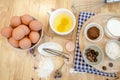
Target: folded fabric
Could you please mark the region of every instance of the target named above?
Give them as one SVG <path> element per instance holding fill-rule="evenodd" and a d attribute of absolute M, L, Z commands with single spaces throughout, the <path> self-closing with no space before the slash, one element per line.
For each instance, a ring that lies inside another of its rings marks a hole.
<path fill-rule="evenodd" d="M 107 73 L 97 70 L 91 66 L 86 63 L 85 62 L 82 56 L 79 46 L 79 33 L 84 22 L 91 17 L 95 15 L 94 13 L 90 12 L 80 12 L 78 20 L 78 27 L 76 37 L 76 47 L 75 52 L 74 65 L 74 70 L 80 72 L 88 72 L 86 73 L 96 74 L 104 76 L 112 77 L 116 77 L 116 73 Z"/>

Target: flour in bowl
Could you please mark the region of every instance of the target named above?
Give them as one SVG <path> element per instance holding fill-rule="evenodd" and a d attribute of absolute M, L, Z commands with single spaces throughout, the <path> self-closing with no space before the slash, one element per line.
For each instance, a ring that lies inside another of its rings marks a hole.
<path fill-rule="evenodd" d="M 112 59 L 115 59 L 120 58 L 120 48 L 119 44 L 115 43 L 117 42 L 111 41 L 107 43 L 106 48 L 106 52 L 108 56 Z"/>

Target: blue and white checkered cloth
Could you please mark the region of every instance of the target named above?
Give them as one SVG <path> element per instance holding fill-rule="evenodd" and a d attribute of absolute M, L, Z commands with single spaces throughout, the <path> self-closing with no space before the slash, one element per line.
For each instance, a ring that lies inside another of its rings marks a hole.
<path fill-rule="evenodd" d="M 83 24 L 86 20 L 92 16 L 96 15 L 95 14 L 90 12 L 80 12 L 78 22 L 78 27 L 76 37 L 76 48 L 75 52 L 74 65 L 74 70 L 80 72 L 85 72 L 93 74 L 96 74 L 109 77 L 116 77 L 116 73 L 107 73 L 97 70 L 91 66 L 85 63 L 85 62 L 82 56 L 81 52 L 79 48 L 79 33 Z"/>

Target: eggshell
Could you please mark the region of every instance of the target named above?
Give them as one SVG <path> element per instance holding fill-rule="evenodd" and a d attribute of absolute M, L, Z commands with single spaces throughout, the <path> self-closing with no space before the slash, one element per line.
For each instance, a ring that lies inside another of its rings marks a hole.
<path fill-rule="evenodd" d="M 40 34 L 38 32 L 34 31 L 32 31 L 29 35 L 29 37 L 32 43 L 37 43 L 40 37 Z"/>
<path fill-rule="evenodd" d="M 41 30 L 43 25 L 42 24 L 40 21 L 34 20 L 30 22 L 29 26 L 31 30 L 37 31 Z"/>
<path fill-rule="evenodd" d="M 8 41 L 9 41 L 9 42 L 12 46 L 17 48 L 18 46 L 19 48 L 19 41 L 14 39 L 15 38 L 10 37 Z"/>
<path fill-rule="evenodd" d="M 23 28 L 24 32 L 25 30 L 25 35 L 28 35 L 30 32 L 30 28 L 29 30 L 28 26 L 24 25 L 20 25 L 19 27 Z"/>
<path fill-rule="evenodd" d="M 33 20 L 32 16 L 28 15 L 29 14 L 24 14 L 26 15 L 21 16 L 22 23 L 26 25 L 30 25 L 28 24 Z"/>
<path fill-rule="evenodd" d="M 19 44 L 20 48 L 25 49 L 27 49 L 31 47 L 31 42 L 29 38 L 26 37 L 22 39 L 19 41 Z"/>
<path fill-rule="evenodd" d="M 10 27 L 4 27 L 1 32 L 2 36 L 6 37 L 7 38 L 11 37 L 12 33 L 12 30 L 14 30 Z"/>
<path fill-rule="evenodd" d="M 19 40 L 23 38 L 24 37 L 26 33 L 24 29 L 22 29 L 24 28 L 20 26 L 22 25 L 18 26 L 17 28 L 13 29 L 12 36 L 15 40 Z"/>
<path fill-rule="evenodd" d="M 11 19 L 10 23 L 12 27 L 16 27 L 20 25 L 21 23 L 21 21 L 20 16 L 13 16 Z"/>

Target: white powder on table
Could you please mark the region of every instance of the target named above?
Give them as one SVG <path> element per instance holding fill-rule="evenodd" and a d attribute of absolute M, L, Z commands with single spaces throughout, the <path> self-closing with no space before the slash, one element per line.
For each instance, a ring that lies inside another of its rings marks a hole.
<path fill-rule="evenodd" d="M 120 46 L 115 42 L 109 42 L 106 46 L 106 51 L 108 56 L 113 59 L 116 59 L 120 57 Z"/>
<path fill-rule="evenodd" d="M 45 78 L 49 76 L 50 76 L 50 75 L 52 72 L 54 68 L 54 66 L 53 61 L 49 58 L 44 58 L 40 61 L 39 66 L 39 67 L 37 71 L 38 71 L 38 76 L 41 78 Z"/>

